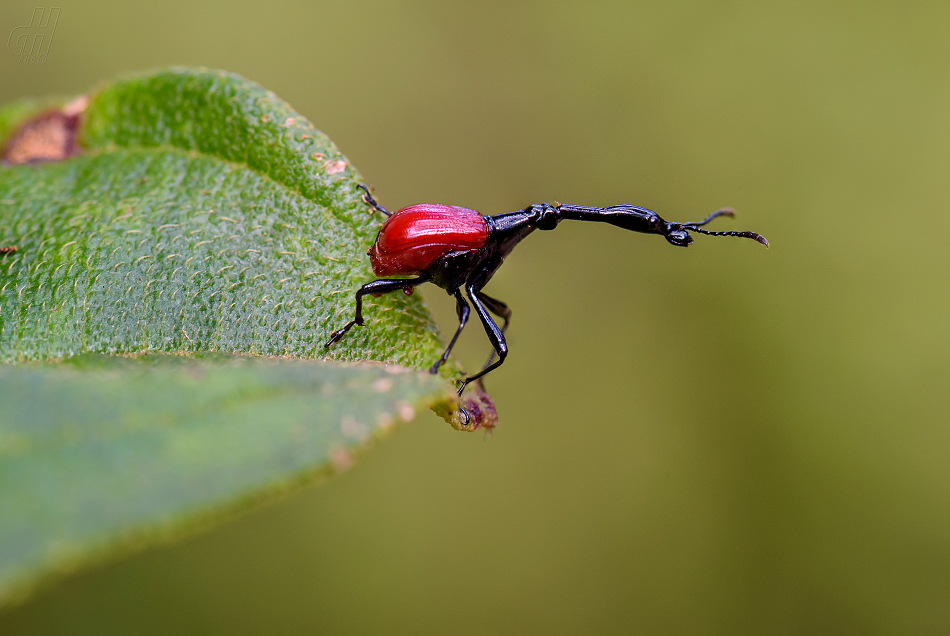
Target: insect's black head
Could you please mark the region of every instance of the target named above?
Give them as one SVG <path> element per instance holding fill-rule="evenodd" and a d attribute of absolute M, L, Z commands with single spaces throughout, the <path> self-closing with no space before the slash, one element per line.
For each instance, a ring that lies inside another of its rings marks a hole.
<path fill-rule="evenodd" d="M 687 247 L 693 242 L 693 239 L 687 231 L 683 228 L 681 224 L 676 223 L 664 222 L 661 232 L 671 245 Z"/>

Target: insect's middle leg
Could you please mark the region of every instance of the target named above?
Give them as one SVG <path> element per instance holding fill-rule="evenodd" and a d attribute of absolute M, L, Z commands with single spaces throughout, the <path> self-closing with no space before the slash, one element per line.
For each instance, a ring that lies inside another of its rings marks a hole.
<path fill-rule="evenodd" d="M 457 303 L 457 314 L 459 321 L 459 325 L 454 335 L 446 349 L 440 358 L 430 370 L 432 374 L 437 373 L 438 369 L 447 359 L 468 320 L 470 312 L 470 309 L 459 288 L 453 294 Z"/>
<path fill-rule="evenodd" d="M 325 348 L 329 348 L 333 344 L 338 341 L 355 325 L 363 326 L 364 322 L 362 315 L 362 298 L 367 294 L 384 294 L 416 286 L 429 280 L 426 276 L 413 279 L 381 279 L 372 281 L 362 286 L 356 293 L 356 308 L 355 317 L 343 327 L 333 333 L 325 344 Z"/>

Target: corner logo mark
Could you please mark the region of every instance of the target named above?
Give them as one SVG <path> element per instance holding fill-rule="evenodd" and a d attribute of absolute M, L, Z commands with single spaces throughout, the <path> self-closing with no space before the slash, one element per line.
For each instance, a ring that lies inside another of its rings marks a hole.
<path fill-rule="evenodd" d="M 56 25 L 61 11 L 61 7 L 53 7 L 46 11 L 44 7 L 36 7 L 29 25 L 14 28 L 8 39 L 7 47 L 9 51 L 18 57 L 19 63 L 33 64 L 46 62 Z"/>

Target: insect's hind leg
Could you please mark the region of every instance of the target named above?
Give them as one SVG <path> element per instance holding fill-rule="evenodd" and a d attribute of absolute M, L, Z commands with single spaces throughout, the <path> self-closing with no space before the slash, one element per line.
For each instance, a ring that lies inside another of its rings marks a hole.
<path fill-rule="evenodd" d="M 372 281 L 362 286 L 356 293 L 356 308 L 355 317 L 343 327 L 332 334 L 323 347 L 327 348 L 337 342 L 355 325 L 363 326 L 364 322 L 362 314 L 362 298 L 367 294 L 384 294 L 416 286 L 429 280 L 426 276 L 413 279 L 381 279 Z"/>

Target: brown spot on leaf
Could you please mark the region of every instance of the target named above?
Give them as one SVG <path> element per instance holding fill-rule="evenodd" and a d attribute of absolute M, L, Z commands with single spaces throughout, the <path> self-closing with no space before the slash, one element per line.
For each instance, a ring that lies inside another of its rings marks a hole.
<path fill-rule="evenodd" d="M 81 150 L 77 142 L 78 132 L 82 117 L 89 100 L 84 96 L 74 100 L 60 109 L 44 111 L 23 122 L 9 138 L 3 148 L 2 159 L 4 164 L 19 164 L 58 161 L 80 154 Z"/>
<path fill-rule="evenodd" d="M 341 172 L 346 169 L 347 163 L 344 161 L 341 160 L 333 162 L 327 162 L 324 166 L 326 173 L 329 175 L 335 174 Z"/>
<path fill-rule="evenodd" d="M 393 381 L 388 378 L 380 378 L 373 382 L 372 387 L 373 390 L 379 393 L 385 393 L 391 390 L 393 386 Z"/>
<path fill-rule="evenodd" d="M 378 426 L 384 430 L 388 429 L 394 424 L 394 420 L 391 414 L 384 412 L 379 414 L 377 418 L 377 422 Z"/>
<path fill-rule="evenodd" d="M 401 401 L 396 405 L 398 417 L 404 422 L 408 422 L 415 418 L 416 412 L 412 405 L 405 401 Z"/>
<path fill-rule="evenodd" d="M 353 466 L 353 459 L 349 452 L 345 448 L 337 446 L 330 451 L 329 456 L 330 463 L 332 470 L 336 473 L 344 472 Z"/>
<path fill-rule="evenodd" d="M 369 428 L 366 426 L 360 423 L 351 415 L 347 415 L 343 417 L 341 424 L 341 432 L 345 437 L 362 441 L 369 435 Z"/>

